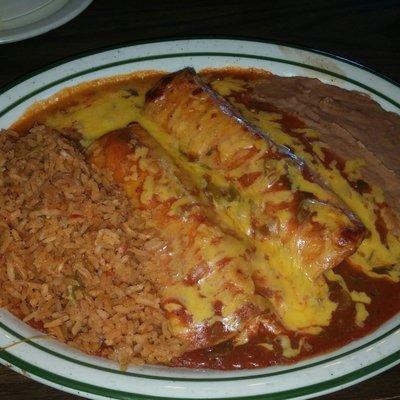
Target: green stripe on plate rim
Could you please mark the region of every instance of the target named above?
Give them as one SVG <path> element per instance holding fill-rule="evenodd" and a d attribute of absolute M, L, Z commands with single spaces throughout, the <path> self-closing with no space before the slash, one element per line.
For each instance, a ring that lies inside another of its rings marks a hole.
<path fill-rule="evenodd" d="M 259 60 L 275 62 L 298 66 L 319 72 L 344 80 L 370 92 L 383 99 L 400 109 L 400 104 L 391 98 L 365 84 L 337 73 L 326 70 L 325 69 L 302 63 L 273 57 L 262 56 L 240 53 L 214 52 L 195 52 L 193 53 L 177 53 L 133 58 L 104 64 L 99 66 L 86 69 L 76 73 L 71 74 L 52 82 L 37 89 L 22 97 L 0 111 L 0 117 L 17 106 L 35 95 L 40 93 L 56 85 L 77 77 L 115 66 L 152 60 L 174 58 L 191 57 L 212 56 L 255 59 Z M 1 94 L 19 84 L 15 82 L 12 86 L 8 86 L 0 92 Z M 44 72 L 54 67 L 50 66 L 40 72 Z M 34 72 L 31 76 L 35 76 Z"/>
<path fill-rule="evenodd" d="M 171 397 L 154 396 L 122 391 L 98 386 L 67 378 L 42 369 L 23 360 L 5 351 L 0 353 L 0 358 L 20 369 L 27 372 L 35 377 L 43 379 L 48 382 L 54 383 L 73 390 L 101 396 L 105 396 L 116 399 L 130 400 L 145 400 L 166 398 L 170 399 Z M 400 358 L 400 350 L 383 359 L 337 378 L 311 385 L 293 389 L 272 393 L 241 397 L 237 397 L 232 399 L 249 400 L 263 399 L 268 400 L 278 400 L 291 399 L 310 394 L 316 394 L 343 385 L 347 385 L 368 375 L 378 372 L 386 367 L 396 364 Z M 191 400 L 203 400 L 200 398 L 194 398 Z"/>
<path fill-rule="evenodd" d="M 128 47 L 149 44 L 153 44 L 163 42 L 178 42 L 196 40 L 223 40 L 241 42 L 253 42 L 271 45 L 281 46 L 298 49 L 333 59 L 363 70 L 368 72 L 385 80 L 391 84 L 400 88 L 400 84 L 391 78 L 382 73 L 376 71 L 371 68 L 342 56 L 302 45 L 276 40 L 266 40 L 258 37 L 232 36 L 209 34 L 202 35 L 161 37 L 145 40 L 128 41 L 115 45 L 103 46 L 87 51 L 81 52 L 72 56 L 65 57 L 43 67 L 27 73 L 5 85 L 0 89 L 0 94 L 33 76 L 65 63 L 86 57 L 92 55 L 103 53 L 112 50 L 116 50 Z"/>
<path fill-rule="evenodd" d="M 320 72 L 351 83 L 376 95 L 394 105 L 400 109 L 400 104 L 382 93 L 362 83 L 334 72 L 310 65 L 298 62 L 286 60 L 278 58 L 248 54 L 221 52 L 188 52 L 186 53 L 178 53 L 132 58 L 105 64 L 77 72 L 56 80 L 37 89 L 22 97 L 7 107 L 0 111 L 0 117 L 31 97 L 59 84 L 80 76 L 115 66 L 152 60 L 171 58 L 213 56 L 256 59 L 294 65 Z M 389 331 L 377 338 L 363 345 L 339 355 L 317 362 L 302 366 L 282 371 L 274 372 L 247 377 L 227 378 L 202 378 L 198 379 L 167 377 L 119 371 L 76 360 L 67 356 L 55 352 L 29 340 L 26 343 L 38 349 L 57 357 L 76 364 L 103 371 L 118 374 L 150 379 L 159 380 L 190 381 L 194 382 L 209 381 L 222 381 L 245 380 L 267 377 L 285 374 L 309 368 L 344 357 L 357 351 L 369 346 L 390 335 L 400 328 L 400 324 Z M 380 75 L 369 69 L 347 60 L 322 52 L 310 49 L 305 50 L 324 55 L 366 70 L 378 76 Z M 38 71 L 32 73 L 9 85 L 0 92 L 1 94 L 27 79 L 38 74 Z M 20 340 L 27 339 L 0 322 L 0 327 L 13 335 Z M 49 66 L 40 70 L 40 73 L 47 71 L 56 66 L 63 64 L 60 62 Z M 380 77 L 397 86 L 397 84 L 384 76 Z M 81 58 L 83 54 L 69 59 L 71 61 Z M 395 360 L 399 360 L 400 350 L 396 354 Z M 121 45 L 109 48 L 110 50 L 121 47 Z M 99 52 L 95 51 L 86 54 L 96 54 Z M 385 360 L 393 356 L 385 357 Z M 298 46 L 291 46 L 293 47 L 302 48 Z M 8 353 L 10 357 L 15 357 Z"/>
<path fill-rule="evenodd" d="M 249 380 L 267 377 L 282 375 L 302 370 L 307 369 L 339 359 L 354 353 L 370 346 L 378 342 L 394 333 L 400 328 L 400 324 L 378 337 L 356 348 L 340 354 L 312 363 L 302 366 L 279 371 L 247 376 L 224 378 L 189 378 L 171 377 L 152 375 L 130 372 L 122 371 L 100 366 L 82 361 L 77 360 L 73 358 L 49 349 L 19 334 L 1 322 L 0 323 L 0 328 L 13 335 L 16 339 L 20 340 L 24 343 L 53 356 L 75 364 L 97 370 L 114 374 L 140 378 L 146 379 L 187 382 L 211 382 L 226 381 Z"/>

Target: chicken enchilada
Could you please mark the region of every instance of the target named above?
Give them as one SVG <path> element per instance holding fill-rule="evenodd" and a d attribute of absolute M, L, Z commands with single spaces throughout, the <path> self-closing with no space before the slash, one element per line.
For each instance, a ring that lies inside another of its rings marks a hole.
<path fill-rule="evenodd" d="M 400 243 L 397 210 L 385 200 L 384 191 L 364 179 L 359 162 L 350 159 L 344 160 L 323 142 L 318 131 L 310 128 L 298 117 L 265 101 L 268 80 L 275 78 L 264 71 L 227 69 L 204 71 L 200 75 L 190 68 L 171 74 L 150 72 L 90 83 L 69 90 L 31 109 L 10 128 L 24 137 L 34 125 L 45 125 L 49 135 L 55 130 L 79 147 L 86 161 L 118 186 L 132 208 L 139 213 L 156 246 L 146 236 L 146 252 L 152 263 L 152 272 L 147 276 L 159 298 L 153 305 L 166 319 L 159 331 L 179 342 L 169 358 L 144 357 L 146 344 L 140 344 L 140 329 L 132 327 L 121 333 L 121 339 L 111 340 L 109 331 L 97 330 L 99 345 L 89 350 L 82 339 L 92 332 L 90 316 L 70 324 L 69 304 L 91 300 L 101 308 L 95 312 L 104 320 L 122 317 L 112 314 L 123 310 L 124 301 L 115 305 L 110 291 L 111 306 L 107 308 L 85 284 L 85 265 L 79 267 L 65 287 L 69 291 L 53 316 L 41 313 L 42 302 L 7 290 L 2 296 L 0 304 L 31 324 L 85 351 L 120 360 L 110 349 L 114 347 L 124 354 L 124 365 L 134 362 L 160 362 L 173 366 L 203 367 L 223 369 L 250 368 L 292 362 L 333 349 L 368 333 L 400 310 L 399 285 Z M 29 285 L 29 278 L 42 285 L 40 274 L 31 278 L 21 269 L 8 267 L 1 276 L 1 285 Z M 105 272 L 94 264 L 87 273 L 102 276 Z M 16 229 L 12 221 L 6 221 L 5 231 Z M 49 289 L 40 288 L 41 296 L 50 296 Z M 51 254 L 51 240 L 42 246 Z M 138 269 L 143 261 L 136 248 Z M 121 251 L 130 253 L 128 241 Z M 106 272 L 112 281 L 115 272 Z M 2 253 L 7 257 L 7 244 Z"/>

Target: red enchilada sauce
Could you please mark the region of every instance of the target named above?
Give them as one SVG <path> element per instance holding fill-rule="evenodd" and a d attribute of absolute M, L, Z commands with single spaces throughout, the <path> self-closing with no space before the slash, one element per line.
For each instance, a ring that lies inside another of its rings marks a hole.
<path fill-rule="evenodd" d="M 352 341 L 363 337 L 373 331 L 396 314 L 400 308 L 400 292 L 398 283 L 394 283 L 384 278 L 375 280 L 370 278 L 345 262 L 335 268 L 335 272 L 343 277 L 350 291 L 354 290 L 364 292 L 371 298 L 371 303 L 366 305 L 369 315 L 363 327 L 358 326 L 354 323 L 355 317 L 355 303 L 350 299 L 348 294 L 335 282 L 329 282 L 331 299 L 339 304 L 333 315 L 330 325 L 324 328 L 319 335 L 303 335 L 287 331 L 281 332 L 290 338 L 292 347 L 298 347 L 300 339 L 304 339 L 299 355 L 289 359 L 283 356 L 281 347 L 267 331 L 261 332 L 249 343 L 235 347 L 230 340 L 215 347 L 191 351 L 172 361 L 173 366 L 196 368 L 207 368 L 229 370 L 236 369 L 264 367 L 279 364 L 289 364 L 319 354 L 328 352 L 341 347 Z M 267 350 L 258 344 L 267 342 L 273 343 L 273 351 Z"/>
<path fill-rule="evenodd" d="M 235 346 L 231 339 L 216 346 L 188 352 L 172 360 L 171 365 L 177 367 L 206 368 L 226 370 L 263 367 L 279 364 L 289 364 L 319 354 L 329 352 L 370 333 L 399 312 L 400 308 L 400 284 L 385 278 L 371 278 L 347 262 L 343 262 L 333 270 L 342 277 L 350 291 L 365 292 L 371 299 L 371 304 L 364 304 L 369 314 L 362 326 L 358 326 L 355 322 L 356 311 L 355 302 L 351 300 L 350 295 L 336 282 L 328 281 L 331 300 L 338 304 L 329 326 L 322 329 L 321 333 L 315 335 L 296 333 L 285 330 L 273 316 L 268 316 L 271 320 L 271 326 L 265 325 L 245 344 Z M 312 144 L 313 140 L 296 130 L 307 127 L 300 119 L 265 102 L 258 102 L 249 95 L 249 90 L 238 93 L 234 92 L 229 96 L 235 101 L 244 105 L 249 109 L 278 113 L 281 117 L 279 121 L 284 132 L 298 139 L 303 146 L 305 151 L 314 154 Z M 72 91 L 60 101 L 51 103 L 39 110 L 33 110 L 14 124 L 13 129 L 26 133 L 36 122 L 43 122 L 46 116 L 56 110 L 65 109 L 79 102 L 84 96 L 90 96 L 92 90 L 98 89 L 101 85 L 93 89 L 88 85 L 80 91 Z M 257 70 L 248 71 L 227 69 L 218 71 L 210 70 L 202 73 L 209 82 L 214 80 L 229 77 L 250 82 L 268 76 L 267 73 Z M 333 164 L 347 180 L 344 160 L 331 151 L 324 148 L 323 164 L 328 168 Z M 276 335 L 272 333 L 277 326 L 281 335 L 286 335 L 290 340 L 292 348 L 300 348 L 299 354 L 290 358 L 284 357 L 282 347 Z M 360 193 L 370 192 L 370 186 L 361 179 L 354 182 L 349 181 L 353 188 Z M 382 238 L 386 238 L 387 228 L 379 213 L 375 224 Z M 104 87 L 117 89 L 129 84 L 129 79 L 113 83 L 108 80 Z M 243 186 L 250 185 L 258 176 L 249 173 L 241 177 Z M 205 335 L 219 335 L 217 324 L 212 331 L 204 332 Z M 154 82 L 162 75 L 158 73 L 148 76 L 149 81 Z M 216 302 L 214 306 L 216 315 L 221 314 L 221 304 Z M 43 328 L 31 320 L 31 325 L 35 328 Z M 132 76 L 131 85 L 137 82 L 137 77 Z M 266 343 L 270 344 L 267 348 L 260 345 Z"/>
<path fill-rule="evenodd" d="M 267 329 L 261 329 L 257 336 L 244 345 L 234 346 L 230 340 L 212 348 L 201 349 L 189 352 L 171 362 L 173 366 L 196 368 L 207 368 L 229 370 L 236 369 L 265 367 L 278 364 L 289 364 L 319 354 L 328 352 L 341 347 L 372 332 L 400 311 L 400 284 L 384 278 L 372 279 L 347 262 L 343 262 L 333 270 L 345 280 L 349 291 L 365 292 L 371 299 L 371 303 L 364 305 L 369 314 L 363 326 L 357 326 L 355 322 L 356 311 L 355 304 L 351 299 L 349 294 L 336 282 L 328 282 L 330 289 L 330 298 L 339 305 L 332 317 L 330 325 L 324 328 L 319 335 L 307 335 L 283 330 L 279 333 L 285 335 L 290 339 L 292 348 L 298 348 L 300 339 L 304 339 L 299 354 L 291 358 L 287 358 L 283 356 L 281 347 L 274 336 L 269 333 Z M 243 92 L 234 92 L 229 96 L 235 102 L 243 104 L 251 110 L 263 111 L 280 114 L 279 122 L 283 131 L 299 140 L 303 146 L 305 151 L 314 155 L 312 144 L 314 140 L 297 131 L 308 127 L 299 118 L 281 110 L 271 104 L 256 101 L 248 90 Z M 322 163 L 328 168 L 333 164 L 350 183 L 355 190 L 360 193 L 370 192 L 370 186 L 363 180 L 352 182 L 345 173 L 345 160 L 328 149 L 323 148 L 324 156 Z M 387 227 L 378 212 L 376 222 L 376 227 L 382 239 L 387 236 Z M 238 79 L 247 80 L 257 79 L 260 75 L 246 76 L 241 70 L 237 75 L 227 70 L 224 75 Z M 208 77 L 210 81 L 221 78 L 218 73 L 212 73 Z M 269 350 L 259 344 L 267 342 L 272 343 L 273 349 Z M 244 175 L 250 181 L 256 177 Z"/>

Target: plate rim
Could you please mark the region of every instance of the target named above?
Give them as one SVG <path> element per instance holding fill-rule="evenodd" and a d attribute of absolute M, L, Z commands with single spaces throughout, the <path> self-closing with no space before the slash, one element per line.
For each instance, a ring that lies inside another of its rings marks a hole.
<path fill-rule="evenodd" d="M 0 320 L 0 328 L 6 331 L 12 335 L 17 339 L 43 352 L 60 359 L 81 366 L 113 374 L 137 378 L 164 381 L 169 381 L 173 380 L 179 382 L 209 382 L 207 383 L 236 381 L 243 380 L 248 381 L 256 379 L 265 378 L 293 373 L 302 370 L 308 369 L 333 361 L 343 358 L 349 355 L 365 349 L 398 331 L 400 327 L 400 323 L 386 332 L 374 339 L 355 348 L 342 353 L 303 365 L 291 368 L 295 364 L 279 365 L 283 368 L 288 367 L 290 368 L 272 372 L 260 373 L 256 373 L 259 369 L 253 369 L 254 375 L 236 377 L 196 378 L 190 378 L 170 377 L 159 375 L 149 375 L 145 373 L 129 372 L 103 367 L 87 362 L 74 359 L 66 355 L 45 347 L 33 341 L 35 338 L 30 339 L 26 338 L 5 325 Z M 400 363 L 400 349 L 396 353 Z M 308 361 L 313 359 L 313 357 L 301 361 Z M 2 352 L 9 353 L 4 349 L 0 354 L 0 359 Z M 323 356 L 323 354 L 319 354 L 315 357 Z M 335 351 L 340 349 L 335 349 Z"/>
<path fill-rule="evenodd" d="M 92 49 L 79 52 L 72 55 L 60 58 L 41 67 L 35 68 L 0 86 L 0 94 L 1 94 L 22 82 L 30 78 L 55 67 L 60 66 L 68 62 L 83 58 L 87 56 L 98 54 L 112 50 L 116 50 L 132 46 L 167 42 L 215 39 L 220 40 L 261 43 L 287 47 L 305 51 L 324 56 L 337 60 L 371 73 L 400 88 L 400 80 L 399 82 L 385 74 L 378 71 L 364 64 L 346 57 L 327 51 L 317 49 L 313 47 L 305 46 L 285 41 L 264 39 L 259 37 L 245 36 L 241 35 L 237 36 L 206 34 L 201 35 L 173 36 L 163 36 L 149 39 L 133 40 L 121 42 L 115 44 L 103 46 L 99 46 Z M 91 2 L 94 0 L 87 0 Z"/>
<path fill-rule="evenodd" d="M 132 41 L 122 44 L 104 47 L 80 53 L 73 56 L 64 58 L 41 68 L 31 71 L 3 86 L 0 90 L 0 95 L 11 89 L 21 83 L 41 73 L 71 61 L 77 60 L 88 56 L 100 54 L 109 51 L 142 44 L 158 44 L 165 42 L 212 39 L 219 39 L 233 41 L 247 41 L 266 44 L 282 46 L 311 52 L 319 55 L 326 56 L 362 69 L 389 82 L 399 88 L 400 86 L 397 82 L 386 76 L 370 68 L 353 61 L 333 54 L 318 50 L 308 48 L 304 46 L 293 45 L 275 41 L 259 40 L 251 38 L 223 37 L 215 35 L 207 35 L 205 36 L 200 36 L 167 38 L 141 41 Z M 368 377 L 375 372 L 379 372 L 385 367 L 389 368 L 400 361 L 400 350 L 382 359 L 377 361 L 362 368 L 356 369 L 347 374 L 332 380 L 340 379 L 366 369 L 370 371 L 362 375 Z M 384 337 L 388 336 L 400 327 L 396 326 L 381 336 L 355 349 L 350 352 L 355 352 Z M 241 379 L 261 378 L 265 376 L 264 374 L 240 378 L 234 377 L 230 378 L 214 379 L 203 379 L 208 382 L 222 380 L 230 381 Z M 128 393 L 132 398 L 151 399 L 160 397 L 132 393 Z M 339 74 L 336 74 L 331 71 L 316 67 L 310 69 L 315 69 L 331 75 L 337 75 L 348 81 L 352 80 Z M 15 107 L 17 102 L 15 102 L 1 111 L 0 116 Z M 236 397 L 239 399 L 259 399 L 266 395 L 257 395 L 248 397 Z M 326 380 L 309 386 L 311 387 L 319 386 L 331 381 Z M 288 390 L 291 392 L 297 392 L 302 389 L 309 388 L 307 386 Z M 109 67 L 111 63 L 98 65 L 99 69 L 103 69 Z M 24 97 L 18 100 L 18 103 L 26 100 L 34 95 L 32 91 L 29 97 Z M 55 81 L 53 86 L 67 80 L 72 78 L 70 74 L 61 82 Z M 84 75 L 90 69 L 85 69 L 80 71 L 77 75 Z M 400 109 L 400 103 L 389 101 Z M 338 355 L 334 358 L 344 357 L 348 352 Z M 369 368 L 378 364 L 380 364 L 371 372 Z M 347 386 L 355 382 L 350 377 Z M 196 379 L 186 379 L 186 380 L 199 382 L 202 380 Z M 181 52 L 178 57 L 183 57 L 188 54 Z M 165 380 L 179 380 L 173 377 L 169 377 Z M 269 398 L 273 399 L 278 397 L 271 397 L 274 393 L 268 394 Z M 110 389 L 102 387 L 103 392 L 109 391 Z M 210 52 L 210 55 L 216 55 L 220 52 Z M 145 378 L 145 375 L 135 374 L 141 378 Z M 315 366 L 316 362 L 306 366 L 307 367 Z M 161 377 L 152 376 L 152 379 L 160 379 Z M 274 394 L 277 396 L 285 391 L 281 391 Z M 296 372 L 288 369 L 285 373 Z M 254 55 L 254 58 L 262 59 L 262 57 Z M 158 58 L 165 58 L 165 56 L 160 54 Z M 3 352 L 8 354 L 12 357 L 17 357 L 7 352 Z M 239 57 L 244 55 L 233 52 Z M 332 387 L 336 388 L 339 384 L 333 384 Z M 387 359 L 391 359 L 385 362 L 382 367 L 382 362 Z M 368 90 L 374 92 L 372 88 L 367 87 Z M 127 64 L 133 60 L 126 60 Z M 292 398 L 294 397 L 280 397 L 278 398 Z M 320 363 L 328 361 L 327 358 Z M 275 375 L 280 373 L 278 372 L 271 374 Z M 323 389 L 316 394 L 317 395 L 325 389 Z M 1 352 L 0 353 L 0 358 L 3 358 Z M 294 64 L 292 61 L 288 64 Z M 386 96 L 382 97 L 387 100 Z M 194 53 L 199 55 L 199 52 Z M 87 385 L 84 382 L 79 382 Z"/>
<path fill-rule="evenodd" d="M 313 384 L 276 392 L 249 396 L 245 396 L 231 397 L 231 399 L 238 400 L 288 400 L 300 398 L 311 398 L 324 393 L 330 393 L 332 389 L 339 388 L 336 390 L 347 387 L 367 379 L 395 366 L 399 363 L 400 350 L 383 359 L 359 369 L 350 372 L 342 376 Z M 110 399 L 131 400 L 142 400 L 177 399 L 184 400 L 188 399 L 193 400 L 205 400 L 205 397 L 174 397 L 158 396 L 139 393 L 129 392 L 98 386 L 59 375 L 36 366 L 7 352 L 5 356 L 0 354 L 0 363 L 14 370 L 18 369 L 28 372 L 29 376 L 33 375 L 33 379 L 38 378 L 57 386 L 60 385 L 73 391 L 73 393 L 88 394 L 98 396 L 106 396 Z M 216 397 L 213 399 L 223 399 L 227 397 Z M 66 382 L 65 386 L 62 382 Z"/>

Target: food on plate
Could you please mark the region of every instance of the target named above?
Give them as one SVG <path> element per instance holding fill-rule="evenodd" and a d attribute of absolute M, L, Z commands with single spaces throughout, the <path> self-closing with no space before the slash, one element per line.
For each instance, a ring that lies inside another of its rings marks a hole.
<path fill-rule="evenodd" d="M 252 102 L 260 108 L 272 111 L 273 105 L 277 108 L 299 117 L 310 128 L 318 131 L 320 139 L 343 158 L 352 159 L 356 156 L 363 158 L 364 162 L 362 169 L 363 175 L 370 183 L 384 187 L 386 197 L 393 207 L 399 208 L 400 184 L 400 161 L 398 157 L 398 151 L 396 147 L 399 135 L 399 125 L 400 117 L 394 113 L 382 112 L 382 108 L 368 96 L 358 92 L 346 90 L 336 86 L 325 84 L 317 79 L 301 77 L 277 77 L 265 80 L 254 88 L 253 96 L 241 96 L 241 101 L 247 102 L 248 108 Z M 380 140 L 376 140 L 378 132 Z"/>
<path fill-rule="evenodd" d="M 252 259 L 252 249 L 233 236 L 225 233 L 212 219 L 212 212 L 198 202 L 194 192 L 187 189 L 179 180 L 179 170 L 163 153 L 156 142 L 136 123 L 127 128 L 111 132 L 92 144 L 89 148 L 90 158 L 97 167 L 112 171 L 114 179 L 124 188 L 136 208 L 142 211 L 149 226 L 157 228 L 166 245 L 165 251 L 160 256 L 160 270 L 158 278 L 161 288 L 162 305 L 170 322 L 172 332 L 190 343 L 190 348 L 208 347 L 228 339 L 246 328 L 246 323 L 269 309 L 268 299 L 256 294 L 250 266 Z"/>
<path fill-rule="evenodd" d="M 356 250 L 364 235 L 364 228 L 357 218 L 290 149 L 275 144 L 268 135 L 268 131 L 262 131 L 251 125 L 223 99 L 205 85 L 193 70 L 187 69 L 163 78 L 147 95 L 141 122 L 162 145 L 178 165 L 188 173 L 204 196 L 213 204 L 222 220 L 239 235 L 256 247 L 258 252 L 253 275 L 257 291 L 269 298 L 285 326 L 290 329 L 314 328 L 328 324 L 335 306 L 329 299 L 328 288 L 321 274 L 337 265 Z"/>
<path fill-rule="evenodd" d="M 117 361 L 122 365 L 137 361 L 164 363 L 180 353 L 182 345 L 178 339 L 171 337 L 165 316 L 159 306 L 160 299 L 156 285 L 148 276 L 157 274 L 159 269 L 148 248 L 163 244 L 146 226 L 139 212 L 132 208 L 125 196 L 113 183 L 87 162 L 79 147 L 55 131 L 44 127 L 36 127 L 23 137 L 13 131 L 5 131 L 0 135 L 2 168 L 1 175 L 1 239 L 0 304 L 30 325 L 90 354 L 106 356 Z"/>
<path fill-rule="evenodd" d="M 380 155 L 367 133 L 381 121 L 386 134 L 400 137 L 400 117 L 385 111 L 364 95 L 300 77 L 284 78 L 254 69 L 210 69 L 198 73 L 188 68 L 171 74 L 147 71 L 90 82 L 70 88 L 32 107 L 0 138 L 2 169 L 0 304 L 30 325 L 88 353 L 111 358 L 124 367 L 131 363 L 160 363 L 165 365 L 223 369 L 250 368 L 293 362 L 334 349 L 371 332 L 400 311 L 400 226 L 395 191 L 400 179 L 389 163 L 391 154 Z M 366 134 L 365 147 L 359 146 Z"/>

